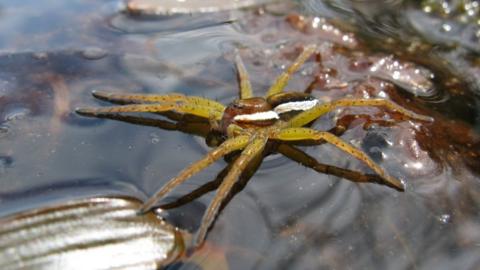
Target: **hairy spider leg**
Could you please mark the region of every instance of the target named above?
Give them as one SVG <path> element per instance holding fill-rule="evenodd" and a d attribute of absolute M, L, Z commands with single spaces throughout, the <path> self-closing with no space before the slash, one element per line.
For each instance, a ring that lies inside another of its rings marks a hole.
<path fill-rule="evenodd" d="M 194 105 L 209 107 L 216 110 L 223 112 L 225 106 L 220 103 L 206 98 L 195 96 L 186 96 L 182 94 L 176 93 L 171 93 L 162 95 L 154 94 L 123 93 L 105 92 L 107 91 L 93 90 L 92 95 L 96 98 L 107 101 L 112 103 L 121 104 L 144 103 L 162 103 L 185 102 Z"/>
<path fill-rule="evenodd" d="M 224 142 L 219 146 L 211 151 L 201 159 L 192 164 L 180 172 L 177 176 L 173 178 L 169 181 L 163 186 L 152 196 L 143 204 L 139 210 L 140 213 L 145 213 L 152 209 L 158 200 L 159 200 L 168 193 L 174 188 L 184 182 L 193 175 L 197 173 L 210 165 L 215 162 L 222 157 L 231 152 L 245 148 L 245 147 L 249 141 L 249 136 L 239 136 L 234 138 L 229 139 Z"/>
<path fill-rule="evenodd" d="M 282 92 L 287 84 L 290 77 L 293 73 L 295 73 L 316 50 L 317 46 L 313 44 L 305 46 L 303 51 L 292 64 L 288 67 L 286 71 L 279 75 L 274 83 L 267 92 L 266 97 Z"/>
<path fill-rule="evenodd" d="M 334 101 L 317 105 L 309 110 L 300 113 L 291 119 L 287 122 L 287 126 L 292 127 L 301 127 L 315 120 L 325 114 L 333 110 L 338 107 L 352 106 L 353 107 L 371 106 L 374 107 L 385 107 L 390 110 L 399 113 L 412 119 L 429 122 L 433 122 L 433 118 L 415 113 L 415 112 L 408 110 L 393 102 L 389 100 L 383 99 L 342 99 Z"/>
<path fill-rule="evenodd" d="M 286 157 L 290 159 L 314 170 L 320 173 L 327 174 L 339 177 L 358 183 L 372 183 L 385 184 L 400 191 L 404 191 L 395 186 L 389 185 L 378 175 L 374 174 L 364 174 L 359 172 L 320 163 L 313 157 L 309 155 L 303 151 L 291 145 L 285 144 L 280 144 L 277 149 L 277 151 Z"/>
<path fill-rule="evenodd" d="M 321 141 L 325 141 L 335 146 L 345 152 L 364 162 L 369 167 L 376 173 L 380 176 L 389 184 L 394 186 L 399 189 L 404 189 L 403 184 L 397 179 L 391 176 L 378 165 L 369 157 L 360 150 L 338 137 L 328 132 L 318 131 L 313 129 L 307 128 L 297 127 L 299 128 L 287 128 L 273 135 L 273 138 L 278 140 L 285 141 L 300 141 L 311 140 L 320 142 Z"/>
<path fill-rule="evenodd" d="M 249 77 L 243 62 L 239 54 L 236 54 L 235 59 L 236 66 L 237 70 L 237 74 L 240 88 L 240 99 L 245 99 L 253 97 L 253 93 Z"/>
<path fill-rule="evenodd" d="M 238 180 L 240 176 L 248 165 L 256 156 L 262 152 L 268 140 L 268 135 L 264 133 L 260 133 L 252 138 L 240 155 L 234 162 L 230 170 L 219 187 L 214 197 L 202 219 L 201 225 L 196 235 L 194 245 L 199 246 L 204 240 L 208 231 L 218 212 L 222 203 Z"/>
<path fill-rule="evenodd" d="M 145 112 L 158 113 L 162 112 L 173 111 L 179 113 L 194 115 L 200 117 L 210 120 L 213 118 L 218 121 L 222 118 L 223 112 L 210 108 L 210 107 L 193 104 L 189 102 L 185 101 L 186 102 L 173 102 L 159 103 L 139 104 L 123 105 L 106 107 L 94 108 L 77 108 L 76 111 L 77 113 L 89 116 L 98 116 L 104 114 L 120 113 L 131 112 Z"/>

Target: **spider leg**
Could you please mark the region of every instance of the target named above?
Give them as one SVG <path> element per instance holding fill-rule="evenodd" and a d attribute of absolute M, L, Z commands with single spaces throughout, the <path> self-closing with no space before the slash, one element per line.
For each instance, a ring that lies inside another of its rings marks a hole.
<path fill-rule="evenodd" d="M 243 62 L 239 54 L 238 53 L 235 57 L 236 66 L 237 70 L 237 74 L 240 86 L 240 99 L 244 99 L 251 98 L 253 95 L 252 89 L 248 74 L 245 67 Z"/>
<path fill-rule="evenodd" d="M 204 184 L 192 191 L 188 194 L 184 195 L 176 200 L 172 202 L 166 202 L 168 203 L 158 205 L 158 208 L 165 210 L 179 207 L 188 203 L 196 199 L 197 199 L 205 194 L 215 190 L 219 187 L 223 179 L 227 174 L 231 167 L 231 163 L 229 163 L 219 172 L 213 181 L 208 182 Z"/>
<path fill-rule="evenodd" d="M 204 118 L 208 120 L 212 119 L 220 120 L 222 116 L 222 112 L 212 108 L 204 106 L 198 105 L 193 104 L 189 102 L 167 102 L 165 103 L 134 104 L 126 105 L 112 106 L 108 107 L 92 108 L 87 107 L 85 108 L 77 108 L 76 111 L 77 113 L 88 116 L 97 116 L 107 114 L 119 113 L 132 112 L 144 112 L 159 113 L 164 112 L 173 111 L 178 113 L 189 114 Z"/>
<path fill-rule="evenodd" d="M 384 99 L 342 99 L 334 101 L 317 105 L 309 110 L 300 113 L 288 121 L 288 126 L 293 127 L 300 127 L 305 125 L 327 113 L 339 107 L 349 106 L 360 107 L 366 106 L 379 107 L 385 107 L 390 110 L 401 114 L 412 119 L 429 122 L 433 122 L 433 118 L 415 113 L 415 112 L 408 110 L 395 103 L 392 101 Z"/>
<path fill-rule="evenodd" d="M 214 220 L 223 202 L 233 187 L 237 182 L 240 176 L 249 164 L 256 156 L 262 152 L 267 142 L 268 138 L 267 134 L 260 133 L 250 141 L 241 154 L 234 162 L 230 170 L 217 190 L 216 194 L 205 213 L 202 219 L 202 222 L 195 239 L 194 245 L 199 246 L 204 240 L 208 231 Z"/>
<path fill-rule="evenodd" d="M 230 124 L 227 128 L 227 136 L 230 137 L 234 137 L 241 133 L 244 129 L 238 125 L 234 124 Z"/>
<path fill-rule="evenodd" d="M 229 139 L 224 142 L 219 146 L 210 152 L 201 159 L 192 164 L 180 172 L 177 176 L 173 178 L 169 181 L 163 186 L 152 196 L 143 204 L 139 210 L 140 213 L 145 213 L 152 209 L 158 200 L 159 200 L 177 186 L 183 183 L 189 178 L 213 163 L 223 156 L 233 151 L 243 149 L 247 144 L 249 140 L 249 136 L 240 136 L 230 139 Z"/>
<path fill-rule="evenodd" d="M 174 122 L 166 120 L 134 116 L 130 115 L 112 114 L 106 114 L 97 116 L 99 118 L 115 120 L 137 125 L 155 127 L 165 130 L 179 131 L 184 133 L 198 136 L 202 137 L 206 137 L 211 131 L 211 124 L 203 122 L 177 121 Z"/>
<path fill-rule="evenodd" d="M 189 193 L 185 195 L 172 202 L 168 202 L 164 204 L 158 205 L 158 207 L 164 210 L 173 208 L 177 208 L 194 200 L 202 196 L 207 193 L 215 190 L 219 187 L 223 180 L 230 170 L 236 159 L 240 154 L 240 153 L 230 162 L 216 175 L 215 179 L 202 185 Z M 234 195 L 242 190 L 250 179 L 255 173 L 261 165 L 263 158 L 262 156 L 257 155 L 255 159 L 251 161 L 242 173 L 238 182 L 234 186 L 229 194 L 222 203 L 219 212 L 224 208 L 233 197 Z"/>
<path fill-rule="evenodd" d="M 154 94 L 123 93 L 107 92 L 105 91 L 95 90 L 91 92 L 95 98 L 117 104 L 124 104 L 147 103 L 164 103 L 184 102 L 189 103 L 193 105 L 198 105 L 212 108 L 219 111 L 223 111 L 226 107 L 224 105 L 218 102 L 209 99 L 196 96 L 186 96 L 182 94 L 176 93 L 170 93 L 162 95 Z"/>
<path fill-rule="evenodd" d="M 335 146 L 343 151 L 364 162 L 370 168 L 387 182 L 387 185 L 390 185 L 402 190 L 404 189 L 403 184 L 397 179 L 391 176 L 378 165 L 369 157 L 364 153 L 360 150 L 338 137 L 330 133 L 326 132 L 319 131 L 308 128 L 287 128 L 273 135 L 273 139 L 284 141 L 303 141 L 307 140 L 320 141 L 325 141 Z"/>
<path fill-rule="evenodd" d="M 358 183 L 374 183 L 387 185 L 400 191 L 404 191 L 397 186 L 389 185 L 389 183 L 384 181 L 381 177 L 375 174 L 364 174 L 359 172 L 320 163 L 313 157 L 309 155 L 301 150 L 291 145 L 286 144 L 282 144 L 278 146 L 277 151 L 286 157 L 290 159 L 314 170 L 320 173 L 331 175 L 339 177 Z"/>
<path fill-rule="evenodd" d="M 291 75 L 297 71 L 314 52 L 317 48 L 315 44 L 311 44 L 306 46 L 303 51 L 292 64 L 288 67 L 286 71 L 279 75 L 274 83 L 267 92 L 266 97 L 282 92 L 289 80 Z"/>

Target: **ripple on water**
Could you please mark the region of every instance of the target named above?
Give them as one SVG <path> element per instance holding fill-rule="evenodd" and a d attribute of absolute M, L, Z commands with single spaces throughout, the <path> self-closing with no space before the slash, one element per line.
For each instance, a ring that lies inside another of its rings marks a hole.
<path fill-rule="evenodd" d="M 48 53 L 46 52 L 34 52 L 33 54 L 32 52 L 32 57 L 37 60 L 47 60 L 48 58 Z"/>
<path fill-rule="evenodd" d="M 480 49 L 478 36 L 479 26 L 474 24 L 466 24 L 450 19 L 446 19 L 441 16 L 435 16 L 419 10 L 411 10 L 405 13 L 405 16 L 413 28 L 417 31 L 424 37 L 428 39 L 433 43 L 440 43 L 448 46 L 460 44 L 462 48 L 466 48 L 474 52 L 479 53 Z"/>
<path fill-rule="evenodd" d="M 4 124 L 0 125 L 0 138 L 3 138 L 7 136 L 10 132 L 10 127 L 7 125 Z"/>
<path fill-rule="evenodd" d="M 111 28 L 127 33 L 134 33 L 179 32 L 215 26 L 231 22 L 232 20 L 229 13 L 219 12 L 220 13 L 204 14 L 176 15 L 169 15 L 149 16 L 145 15 L 141 16 L 133 16 L 127 13 L 121 13 L 117 14 L 110 19 L 109 24 Z"/>
<path fill-rule="evenodd" d="M 81 54 L 85 59 L 92 60 L 96 60 L 104 58 L 108 54 L 106 50 L 98 47 L 86 47 L 88 48 L 84 48 L 81 52 Z"/>
<path fill-rule="evenodd" d="M 19 106 L 19 104 L 10 104 L 10 105 L 5 113 L 4 111 L 4 120 L 8 122 L 24 119 L 31 113 L 30 109 L 29 109 L 25 107 Z"/>
<path fill-rule="evenodd" d="M 5 174 L 7 169 L 12 166 L 14 162 L 14 158 L 12 156 L 0 155 L 0 175 L 1 175 Z"/>
<path fill-rule="evenodd" d="M 242 8 L 272 2 L 272 0 L 238 0 L 234 1 L 212 0 L 129 0 L 127 3 L 127 9 L 131 14 L 154 15 L 177 14 L 208 13 L 218 12 L 224 10 L 228 10 Z"/>

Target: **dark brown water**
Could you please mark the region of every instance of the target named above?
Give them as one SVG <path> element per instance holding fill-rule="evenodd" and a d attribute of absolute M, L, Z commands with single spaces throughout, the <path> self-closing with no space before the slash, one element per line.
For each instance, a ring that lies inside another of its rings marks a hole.
<path fill-rule="evenodd" d="M 347 96 L 389 98 L 415 111 L 436 118 L 432 125 L 407 120 L 386 126 L 381 121 L 395 119 L 377 109 L 347 109 L 328 114 L 313 125 L 319 129 L 329 129 L 337 122 L 349 127 L 342 137 L 365 151 L 394 176 L 403 180 L 408 190 L 402 193 L 377 184 L 357 184 L 336 177 L 320 174 L 277 155 L 268 157 L 243 190 L 234 197 L 219 216 L 208 237 L 206 247 L 198 252 L 196 261 L 175 264 L 176 269 L 194 269 L 199 265 L 211 269 L 266 269 L 476 269 L 480 263 L 480 98 L 478 25 L 471 21 L 463 22 L 456 17 L 424 12 L 419 6 L 393 1 L 378 1 L 384 4 L 361 5 L 359 1 L 309 1 L 267 5 L 263 7 L 205 14 L 161 16 L 132 16 L 125 12 L 121 1 L 12 1 L 2 0 L 0 4 L 0 214 L 4 215 L 58 201 L 96 195 L 130 195 L 145 199 L 169 179 L 209 150 L 202 138 L 180 132 L 110 120 L 86 118 L 73 113 L 75 107 L 105 105 L 91 97 L 90 92 L 95 89 L 123 92 L 161 93 L 176 92 L 207 97 L 227 103 L 236 97 L 237 86 L 233 64 L 234 49 L 239 49 L 257 94 L 262 95 L 279 72 L 293 60 L 305 43 L 319 44 L 319 59 L 310 61 L 293 78 L 288 88 L 302 91 L 308 87 L 319 99 L 328 100 Z M 212 196 L 212 191 L 192 202 L 166 212 L 167 221 L 194 232 Z M 364 165 L 328 145 L 304 148 L 321 162 L 368 173 Z M 227 163 L 222 161 L 213 165 L 173 192 L 170 201 L 215 178 Z M 329 17 L 332 24 L 315 16 Z M 304 20 L 293 13 L 307 16 Z"/>

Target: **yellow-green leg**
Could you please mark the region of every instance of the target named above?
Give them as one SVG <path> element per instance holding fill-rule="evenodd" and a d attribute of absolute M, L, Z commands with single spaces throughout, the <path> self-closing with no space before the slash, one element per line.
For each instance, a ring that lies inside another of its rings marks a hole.
<path fill-rule="evenodd" d="M 282 92 L 289 80 L 291 75 L 297 71 L 314 52 L 317 48 L 315 44 L 311 44 L 306 46 L 303 51 L 292 64 L 288 67 L 286 71 L 281 74 L 267 92 L 266 97 Z"/>
<path fill-rule="evenodd" d="M 421 115 L 406 109 L 395 103 L 389 100 L 381 99 L 342 99 L 326 103 L 320 104 L 312 108 L 297 115 L 288 121 L 288 127 L 300 127 L 305 125 L 315 120 L 325 114 L 339 107 L 351 106 L 354 107 L 370 106 L 377 107 L 384 107 L 392 111 L 397 112 L 412 119 L 423 121 L 432 122 L 433 118 L 427 116 Z"/>
<path fill-rule="evenodd" d="M 335 146 L 345 152 L 349 154 L 362 161 L 376 173 L 384 179 L 388 184 L 393 186 L 399 189 L 404 189 L 403 184 L 397 179 L 391 176 L 386 172 L 363 152 L 352 145 L 348 143 L 336 136 L 330 133 L 326 132 L 319 131 L 308 128 L 288 128 L 281 131 L 276 134 L 274 134 L 273 139 L 284 141 L 303 141 L 307 140 L 320 141 L 325 141 Z"/>
<path fill-rule="evenodd" d="M 405 190 L 396 186 L 389 185 L 389 183 L 384 181 L 379 175 L 375 174 L 365 174 L 347 169 L 337 167 L 332 165 L 328 165 L 320 163 L 313 157 L 309 155 L 301 150 L 291 145 L 283 143 L 278 146 L 277 151 L 288 158 L 299 163 L 316 171 L 320 173 L 331 175 L 339 177 L 358 183 L 375 183 L 380 184 L 387 185 L 400 191 Z"/>
<path fill-rule="evenodd" d="M 236 136 L 243 132 L 244 130 L 243 128 L 235 124 L 230 124 L 227 128 L 227 137 L 231 138 Z"/>
<path fill-rule="evenodd" d="M 103 100 L 113 103 L 121 104 L 142 103 L 164 103 L 185 102 L 194 105 L 209 107 L 216 110 L 221 111 L 225 109 L 224 105 L 218 102 L 204 98 L 196 96 L 186 96 L 182 94 L 176 93 L 171 93 L 162 95 L 154 94 L 123 93 L 118 93 L 95 90 L 96 91 L 92 91 L 92 95 L 97 98 Z"/>
<path fill-rule="evenodd" d="M 267 134 L 260 133 L 250 141 L 241 154 L 234 162 L 230 170 L 217 190 L 216 194 L 205 213 L 202 219 L 202 222 L 195 239 L 195 246 L 199 246 L 204 241 L 205 237 L 219 210 L 222 203 L 238 180 L 240 176 L 247 166 L 256 156 L 262 152 L 267 142 L 268 138 Z"/>
<path fill-rule="evenodd" d="M 220 120 L 222 116 L 223 112 L 213 109 L 209 107 L 192 104 L 188 102 L 168 102 L 164 103 L 135 104 L 126 105 L 112 106 L 108 107 L 90 108 L 89 107 L 76 109 L 76 112 L 83 115 L 92 116 L 96 116 L 104 114 L 122 113 L 129 112 L 144 112 L 159 113 L 163 112 L 172 111 L 179 113 L 185 114 L 189 114 L 204 118 L 209 120 L 211 119 Z"/>
<path fill-rule="evenodd" d="M 239 136 L 234 138 L 230 139 L 224 142 L 218 147 L 210 152 L 204 157 L 183 170 L 175 177 L 169 181 L 159 190 L 143 204 L 139 211 L 142 213 L 144 213 L 152 209 L 157 202 L 159 200 L 177 186 L 181 184 L 185 181 L 192 176 L 205 168 L 216 161 L 220 158 L 231 152 L 242 149 L 246 146 L 249 140 L 249 136 Z"/>
<path fill-rule="evenodd" d="M 240 87 L 240 99 L 244 99 L 251 98 L 253 95 L 252 89 L 248 74 L 246 70 L 240 55 L 237 54 L 235 58 L 238 79 Z"/>

